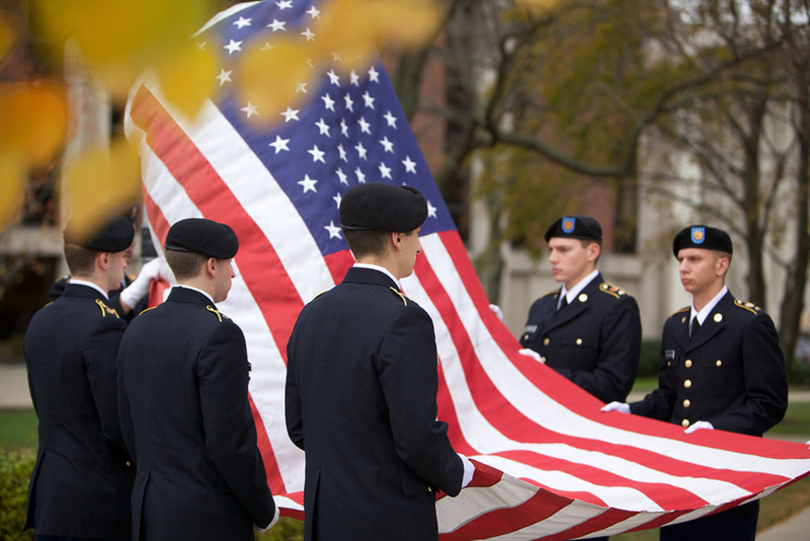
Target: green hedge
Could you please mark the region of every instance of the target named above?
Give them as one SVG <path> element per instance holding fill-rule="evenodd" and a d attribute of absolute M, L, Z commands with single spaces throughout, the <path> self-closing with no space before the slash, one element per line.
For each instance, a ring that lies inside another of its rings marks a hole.
<path fill-rule="evenodd" d="M 33 536 L 31 529 L 23 534 L 21 531 L 25 521 L 27 498 L 27 490 L 36 459 L 36 451 L 32 449 L 15 449 L 0 447 L 0 539 L 5 541 L 32 540 Z"/>
<path fill-rule="evenodd" d="M 657 377 L 661 361 L 660 348 L 661 350 L 661 343 L 660 339 L 649 339 L 642 340 L 639 365 L 638 377 Z"/>

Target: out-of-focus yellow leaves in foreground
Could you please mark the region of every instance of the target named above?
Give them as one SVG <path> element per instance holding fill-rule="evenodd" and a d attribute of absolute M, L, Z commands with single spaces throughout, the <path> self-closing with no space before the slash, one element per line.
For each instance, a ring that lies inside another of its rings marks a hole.
<path fill-rule="evenodd" d="M 157 71 L 161 84 L 164 96 L 189 117 L 194 117 L 206 98 L 213 95 L 216 89 L 216 69 L 217 63 L 213 54 L 206 49 L 201 49 L 192 40 L 188 40 L 176 47 L 172 53 L 158 60 Z"/>
<path fill-rule="evenodd" d="M 527 8 L 533 11 L 538 12 L 544 12 L 548 10 L 557 6 L 560 0 L 515 0 L 516 4 Z"/>
<path fill-rule="evenodd" d="M 289 106 L 293 107 L 306 97 L 305 86 L 314 74 L 300 45 L 288 39 L 276 38 L 271 47 L 252 47 L 244 52 L 239 65 L 237 79 L 238 83 L 237 90 L 246 107 L 255 107 L 255 112 L 248 112 L 248 117 L 251 121 L 261 124 L 268 124 L 280 120 L 279 114 Z"/>
<path fill-rule="evenodd" d="M 6 148 L 0 146 L 0 231 L 13 220 L 22 201 L 23 188 L 26 176 L 25 171 L 24 161 L 18 153 L 13 152 Z"/>
<path fill-rule="evenodd" d="M 56 43 L 55 53 L 61 53 L 61 44 L 68 38 L 75 39 L 93 68 L 100 74 L 109 89 L 124 96 L 135 79 L 149 65 L 158 64 L 167 56 L 177 54 L 179 46 L 187 41 L 196 28 L 200 12 L 205 13 L 208 2 L 201 0 L 74 0 L 68 1 L 34 0 L 35 18 L 45 36 Z"/>
<path fill-rule="evenodd" d="M 85 151 L 67 166 L 64 178 L 65 184 L 65 192 L 69 206 L 68 216 L 76 218 L 77 230 L 80 235 L 90 235 L 99 227 L 99 210 L 100 205 L 107 209 L 130 204 L 138 199 L 141 191 L 139 161 L 137 155 L 130 145 L 122 137 L 112 141 L 110 148 L 96 147 Z"/>
<path fill-rule="evenodd" d="M 41 80 L 0 83 L 0 147 L 20 153 L 29 167 L 34 167 L 46 164 L 61 147 L 66 133 L 68 118 L 66 97 L 64 86 L 59 82 Z"/>
<path fill-rule="evenodd" d="M 0 59 L 2 59 L 11 48 L 14 43 L 16 35 L 13 25 L 7 16 L 4 16 L 2 12 L 0 12 Z"/>
<path fill-rule="evenodd" d="M 352 69 L 366 66 L 373 56 L 375 46 L 397 45 L 404 47 L 418 47 L 434 36 L 439 20 L 439 10 L 432 0 L 412 0 L 406 3 L 399 0 L 337 0 L 324 6 L 320 24 L 316 25 L 314 30 L 316 37 L 314 47 L 316 56 L 331 57 L 332 53 L 338 54 L 343 62 L 338 67 L 347 72 Z"/>

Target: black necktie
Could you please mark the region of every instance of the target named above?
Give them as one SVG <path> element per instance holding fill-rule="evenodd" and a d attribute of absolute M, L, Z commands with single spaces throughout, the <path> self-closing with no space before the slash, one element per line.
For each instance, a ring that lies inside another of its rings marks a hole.
<path fill-rule="evenodd" d="M 563 296 L 562 300 L 558 309 L 557 308 L 557 312 L 561 311 L 562 309 L 568 305 L 567 296 L 568 295 L 564 296 Z"/>
<path fill-rule="evenodd" d="M 691 341 L 691 339 L 700 327 L 700 324 L 697 317 L 693 317 L 691 321 L 690 322 L 689 333 L 689 337 Z"/>

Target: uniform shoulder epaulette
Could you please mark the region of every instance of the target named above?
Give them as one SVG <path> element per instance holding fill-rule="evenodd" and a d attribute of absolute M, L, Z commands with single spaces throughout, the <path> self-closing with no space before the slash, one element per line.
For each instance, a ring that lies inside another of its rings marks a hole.
<path fill-rule="evenodd" d="M 560 292 L 559 288 L 555 289 L 554 289 L 542 295 L 542 299 L 543 298 L 550 296 L 555 295 Z"/>
<path fill-rule="evenodd" d="M 56 283 L 57 283 L 63 280 L 69 280 L 71 276 L 69 273 L 66 273 L 59 277 L 55 282 Z"/>
<path fill-rule="evenodd" d="M 101 299 L 95 299 L 96 304 L 100 307 L 102 313 L 102 317 L 106 317 L 109 314 L 113 315 L 117 318 L 120 317 L 115 309 L 111 308 L 104 303 Z"/>
<path fill-rule="evenodd" d="M 151 307 L 149 307 L 141 311 L 138 315 L 141 315 L 157 307 L 155 306 Z"/>
<path fill-rule="evenodd" d="M 691 309 L 691 307 L 685 307 L 683 308 L 678 310 L 669 316 L 669 317 L 673 317 L 678 314 L 682 313 Z"/>
<path fill-rule="evenodd" d="M 405 306 L 407 306 L 408 302 L 407 301 L 407 297 L 401 292 L 397 289 L 393 287 L 390 287 L 390 290 L 397 294 L 402 300 Z"/>
<path fill-rule="evenodd" d="M 223 319 L 231 319 L 231 318 L 213 307 L 214 306 L 208 305 L 207 304 L 206 309 L 210 312 L 211 312 L 217 316 L 220 323 Z"/>
<path fill-rule="evenodd" d="M 739 299 L 735 299 L 734 304 L 738 307 L 747 310 L 755 315 L 763 311 L 762 309 L 750 302 L 746 302 Z"/>
<path fill-rule="evenodd" d="M 328 292 L 330 290 L 326 290 L 318 294 L 314 297 L 313 298 L 310 302 L 311 302 Z"/>
<path fill-rule="evenodd" d="M 615 298 L 619 298 L 622 296 L 629 296 L 628 292 L 619 287 L 612 284 L 606 282 L 602 282 L 599 287 L 599 290 L 604 293 L 614 296 Z"/>

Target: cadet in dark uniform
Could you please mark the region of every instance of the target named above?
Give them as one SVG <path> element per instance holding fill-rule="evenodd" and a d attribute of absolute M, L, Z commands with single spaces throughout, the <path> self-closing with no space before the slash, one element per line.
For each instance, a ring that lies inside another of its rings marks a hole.
<path fill-rule="evenodd" d="M 63 295 L 37 312 L 30 323 L 25 336 L 24 351 L 32 400 L 39 419 L 39 450 L 29 489 L 25 529 L 34 527 L 35 539 L 128 539 L 131 535 L 130 501 L 134 472 L 125 449 L 118 417 L 116 356 L 126 324 L 108 304 L 107 291 L 119 284 L 127 263 L 123 252 L 131 243 L 134 233 L 131 223 L 122 216 L 103 219 L 104 227 L 89 238 L 81 234 L 77 219 L 71 220 L 64 232 L 65 256 L 74 279 L 67 286 Z"/>
<path fill-rule="evenodd" d="M 603 410 L 628 412 L 682 425 L 688 434 L 700 429 L 718 429 L 759 436 L 782 420 L 787 407 L 787 386 L 785 365 L 777 332 L 770 317 L 758 307 L 734 298 L 724 283 L 732 255 L 732 243 L 726 231 L 697 224 L 683 229 L 674 239 L 673 252 L 680 263 L 680 277 L 685 290 L 692 294 L 692 305 L 673 314 L 664 324 L 658 387 L 641 401 L 629 404 L 609 403 Z M 737 541 L 754 540 L 759 507 L 757 501 L 724 512 L 681 524 L 661 528 L 662 541 L 680 541 L 702 539 Z"/>
<path fill-rule="evenodd" d="M 133 319 L 121 343 L 119 358 L 119 395 L 121 419 L 125 442 L 136 461 L 137 475 L 132 496 L 133 539 L 153 541 L 187 539 L 200 540 L 253 540 L 253 524 L 262 530 L 271 527 L 279 516 L 269 489 L 248 398 L 249 365 L 243 332 L 233 321 L 217 310 L 215 303 L 226 300 L 234 274 L 231 261 L 238 249 L 238 240 L 231 227 L 208 220 L 192 218 L 176 222 L 167 233 L 165 257 L 178 282 L 165 302 Z"/>
<path fill-rule="evenodd" d="M 305 540 L 405 541 L 439 539 L 435 507 L 435 490 L 439 489 L 454 497 L 473 478 L 472 463 L 455 453 L 447 437 L 447 424 L 436 419 L 438 380 L 436 347 L 432 321 L 425 311 L 401 292 L 399 280 L 411 274 L 421 246 L 418 235 L 428 211 L 424 197 L 415 188 L 375 183 L 361 184 L 347 191 L 340 204 L 340 220 L 346 239 L 358 263 L 347 272 L 343 282 L 303 307 L 287 347 L 286 422 L 291 441 L 306 452 L 305 509 Z"/>
<path fill-rule="evenodd" d="M 625 291 L 604 281 L 596 266 L 601 251 L 602 229 L 597 221 L 587 216 L 572 216 L 559 218 L 547 230 L 544 237 L 551 249 L 549 258 L 556 281 L 563 284 L 559 290 L 552 291 L 535 301 L 530 309 L 525 329 L 520 338 L 521 345 L 537 354 L 531 355 L 604 402 L 623 401 L 632 388 L 638 369 L 641 339 L 641 326 L 638 306 L 634 298 Z"/>
<path fill-rule="evenodd" d="M 158 279 L 160 275 L 159 260 L 156 259 L 144 265 L 137 277 L 126 273 L 116 287 L 108 292 L 109 304 L 125 321 L 129 322 L 138 314 L 148 307 L 148 294 L 152 279 Z M 49 293 L 48 302 L 52 302 L 62 295 L 71 277 L 68 273 L 55 282 Z M 134 205 L 126 208 L 122 215 L 128 218 L 135 228 L 135 221 L 139 206 Z M 126 263 L 130 263 L 133 256 L 135 242 L 133 234 L 133 239 L 130 245 L 125 251 Z"/>

